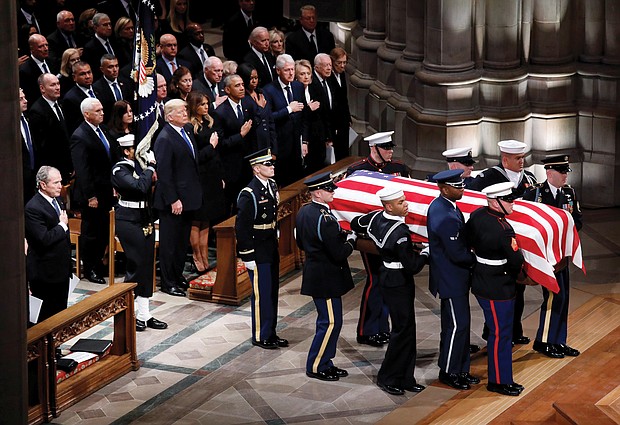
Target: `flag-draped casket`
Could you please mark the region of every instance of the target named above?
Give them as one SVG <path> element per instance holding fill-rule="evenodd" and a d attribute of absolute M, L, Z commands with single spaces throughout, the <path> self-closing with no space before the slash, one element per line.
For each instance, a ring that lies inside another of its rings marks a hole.
<path fill-rule="evenodd" d="M 572 216 L 566 211 L 543 204 L 520 200 L 514 203 L 513 213 L 506 217 L 515 230 L 518 244 L 524 255 L 526 272 L 531 279 L 556 293 L 559 289 L 552 268 L 565 257 L 572 257 L 572 262 L 585 272 L 582 256 L 580 241 Z M 343 228 L 350 229 L 350 221 L 356 216 L 381 208 L 381 203 L 376 193 L 381 188 L 394 186 L 403 190 L 409 204 L 409 213 L 405 220 L 412 233 L 412 240 L 422 242 L 427 242 L 426 217 L 429 205 L 439 194 L 437 184 L 369 171 L 359 171 L 339 182 L 331 208 Z M 485 194 L 466 189 L 463 198 L 457 204 L 467 220 L 473 211 L 487 204 Z"/>

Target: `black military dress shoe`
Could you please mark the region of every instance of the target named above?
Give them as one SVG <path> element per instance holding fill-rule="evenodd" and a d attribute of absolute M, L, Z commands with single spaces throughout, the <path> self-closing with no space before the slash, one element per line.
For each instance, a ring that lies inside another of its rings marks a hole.
<path fill-rule="evenodd" d="M 489 382 L 487 386 L 487 390 L 489 391 L 498 393 L 503 395 L 512 396 L 518 396 L 521 392 L 517 389 L 508 384 L 501 384 L 491 383 Z"/>
<path fill-rule="evenodd" d="M 514 382 L 511 384 L 508 385 L 518 390 L 519 392 L 520 393 L 524 391 L 524 386 L 521 385 L 517 383 Z"/>
<path fill-rule="evenodd" d="M 337 375 L 330 372 L 330 369 L 329 369 L 325 371 L 320 371 L 316 373 L 307 371 L 306 374 L 308 377 L 320 380 L 327 381 L 337 381 L 340 379 Z"/>
<path fill-rule="evenodd" d="M 187 290 L 189 287 L 189 283 L 185 277 L 183 276 L 181 276 L 177 284 L 178 287 L 183 290 Z"/>
<path fill-rule="evenodd" d="M 562 353 L 566 356 L 568 356 L 575 357 L 580 355 L 580 351 L 564 344 L 554 344 L 555 347 L 558 352 Z"/>
<path fill-rule="evenodd" d="M 461 380 L 471 385 L 479 384 L 480 383 L 480 379 L 479 378 L 474 376 L 467 372 L 462 372 L 464 373 L 459 374 Z"/>
<path fill-rule="evenodd" d="M 332 375 L 334 375 L 340 378 L 346 377 L 349 375 L 347 371 L 343 369 L 341 369 L 335 366 L 331 366 L 327 371 Z"/>
<path fill-rule="evenodd" d="M 441 371 L 439 373 L 439 381 L 449 386 L 459 390 L 467 390 L 471 388 L 469 384 L 463 380 L 461 380 L 460 375 L 456 373 L 448 373 Z"/>
<path fill-rule="evenodd" d="M 280 337 L 276 335 L 274 340 L 273 340 L 277 345 L 279 347 L 283 347 L 281 348 L 287 347 L 289 346 L 289 342 L 287 339 L 281 338 Z"/>
<path fill-rule="evenodd" d="M 364 336 L 357 336 L 357 341 L 359 344 L 363 344 L 372 346 L 377 347 L 381 347 L 385 344 L 384 340 L 379 337 L 377 333 L 376 335 Z"/>
<path fill-rule="evenodd" d="M 170 295 L 175 296 L 185 297 L 186 293 L 182 290 L 179 288 L 175 286 L 163 287 L 162 285 L 161 291 Z"/>
<path fill-rule="evenodd" d="M 410 392 L 414 392 L 418 393 L 424 390 L 425 388 L 425 386 L 417 383 L 412 383 L 414 384 L 408 384 L 403 386 L 403 389 Z"/>
<path fill-rule="evenodd" d="M 533 346 L 534 350 L 551 358 L 564 358 L 564 354 L 557 349 L 555 345 L 551 344 L 545 343 L 535 340 Z"/>
<path fill-rule="evenodd" d="M 104 279 L 98 274 L 93 270 L 89 271 L 86 275 L 87 280 L 93 283 L 100 284 L 104 284 L 106 283 Z"/>
<path fill-rule="evenodd" d="M 141 320 L 136 319 L 136 331 L 139 332 L 145 331 L 147 326 L 146 327 L 146 322 Z"/>
<path fill-rule="evenodd" d="M 260 347 L 264 349 L 278 349 L 279 347 L 276 341 L 268 340 L 256 341 L 252 340 L 252 345 Z"/>
<path fill-rule="evenodd" d="M 152 317 L 145 323 L 147 327 L 152 329 L 161 330 L 165 329 L 168 327 L 167 323 L 163 322 Z"/>
<path fill-rule="evenodd" d="M 524 345 L 530 343 L 530 338 L 526 336 L 523 335 L 513 339 L 512 343 L 514 344 L 512 345 Z"/>
<path fill-rule="evenodd" d="M 469 350 L 470 354 L 472 354 L 476 353 L 480 351 L 480 346 L 479 346 L 475 344 L 470 344 L 469 346 Z"/>
<path fill-rule="evenodd" d="M 384 342 L 382 343 L 386 344 L 389 342 L 390 338 L 390 333 L 388 332 L 379 332 L 381 333 L 377 334 L 379 341 Z"/>
<path fill-rule="evenodd" d="M 405 391 L 401 388 L 396 386 L 388 385 L 383 384 L 378 382 L 377 384 L 379 388 L 391 395 L 404 395 Z"/>

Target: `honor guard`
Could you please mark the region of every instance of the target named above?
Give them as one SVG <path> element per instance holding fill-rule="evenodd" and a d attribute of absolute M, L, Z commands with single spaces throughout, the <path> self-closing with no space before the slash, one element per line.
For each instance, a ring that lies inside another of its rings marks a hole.
<path fill-rule="evenodd" d="M 345 233 L 341 228 L 336 217 L 332 214 L 329 205 L 332 201 L 336 187 L 329 173 L 322 173 L 307 179 L 304 183 L 310 192 L 313 201 L 300 208 L 296 220 L 296 238 L 298 247 L 305 252 L 301 293 L 312 297 L 317 311 L 316 332 L 310 347 L 306 367 L 306 376 L 320 380 L 333 381 L 348 376 L 348 371 L 335 367 L 332 360 L 336 354 L 337 343 L 343 322 L 342 296 L 351 290 L 354 286 L 347 258 L 351 255 L 355 247 L 356 235 L 352 233 Z"/>
<path fill-rule="evenodd" d="M 506 220 L 506 216 L 512 213 L 515 196 L 511 181 L 492 185 L 482 190 L 487 197 L 488 206 L 479 208 L 472 213 L 465 227 L 468 245 L 475 252 L 476 262 L 472 276 L 472 292 L 476 297 L 483 311 L 486 323 L 489 329 L 487 349 L 488 353 L 488 390 L 505 395 L 517 396 L 524 390 L 521 385 L 514 383 L 512 373 L 512 335 L 517 278 L 521 273 L 524 259 L 516 240 L 514 229 Z"/>
<path fill-rule="evenodd" d="M 464 192 L 463 169 L 452 169 L 435 174 L 432 178 L 438 185 L 441 195 L 431 202 L 427 215 L 427 226 L 429 245 L 431 255 L 429 261 L 429 286 L 431 293 L 441 298 L 441 325 L 439 359 L 439 381 L 456 389 L 465 390 L 470 389 L 470 384 L 478 384 L 481 380 L 469 374 L 470 364 L 470 315 L 469 294 L 471 269 L 475 262 L 475 257 L 469 248 L 466 241 L 464 217 L 456 202 L 462 198 Z"/>
<path fill-rule="evenodd" d="M 238 255 L 246 266 L 252 286 L 251 302 L 252 324 L 252 344 L 267 349 L 275 349 L 288 346 L 288 340 L 279 337 L 276 333 L 279 281 L 279 259 L 277 229 L 277 211 L 279 196 L 276 183 L 273 179 L 275 166 L 270 149 L 263 149 L 244 158 L 250 162 L 254 176 L 247 186 L 240 191 L 237 201 L 238 211 L 235 225 Z"/>
<path fill-rule="evenodd" d="M 518 197 L 522 197 L 526 190 L 537 183 L 535 176 L 530 172 L 524 169 L 524 160 L 527 149 L 527 144 L 516 140 L 506 140 L 498 142 L 502 162 L 498 165 L 487 169 L 480 173 L 471 184 L 469 189 L 479 191 L 493 184 L 504 182 L 512 182 L 515 188 L 513 193 Z M 518 285 L 515 307 L 515 315 L 513 323 L 513 344 L 526 344 L 530 342 L 529 338 L 523 335 L 523 330 L 521 320 L 524 308 L 524 299 L 525 285 Z M 482 338 L 487 339 L 488 329 L 484 328 Z"/>
<path fill-rule="evenodd" d="M 542 286 L 543 298 L 540 314 L 539 326 L 533 346 L 534 350 L 552 358 L 562 358 L 566 356 L 579 356 L 579 350 L 566 346 L 568 311 L 570 290 L 568 262 L 566 258 L 556 264 L 554 272 L 559 288 L 557 295 Z M 545 204 L 568 211 L 572 215 L 577 231 L 582 228 L 582 214 L 575 190 L 567 184 L 568 174 L 571 170 L 568 155 L 556 155 L 542 160 L 547 176 L 547 180 L 530 188 L 524 195 L 524 199 Z"/>
<path fill-rule="evenodd" d="M 477 161 L 474 160 L 472 156 L 472 152 L 470 147 L 464 147 L 460 148 L 455 148 L 444 151 L 442 154 L 446 159 L 449 171 L 459 169 L 463 171 L 461 177 L 463 180 L 464 188 L 469 189 L 474 179 L 471 174 Z"/>
<path fill-rule="evenodd" d="M 361 254 L 367 277 L 360 305 L 360 314 L 357 329 L 357 343 L 375 346 L 381 346 L 387 343 L 389 339 L 389 324 L 388 320 L 389 314 L 380 292 L 378 283 L 379 277 L 379 268 L 381 264 L 381 258 L 377 255 L 362 252 Z M 347 171 L 347 177 L 358 170 L 367 170 L 405 177 L 410 176 L 408 167 L 401 162 L 392 160 L 394 144 L 392 137 L 394 131 L 388 131 L 374 134 L 365 138 L 370 148 L 370 156 L 350 166 Z"/>
<path fill-rule="evenodd" d="M 151 204 L 151 197 L 155 167 L 155 158 L 152 152 L 147 152 L 147 160 L 148 166 L 143 171 L 135 158 L 134 141 L 134 134 L 129 134 L 118 139 L 121 160 L 113 166 L 111 179 L 113 187 L 118 194 L 118 200 L 115 209 L 116 233 L 126 256 L 126 269 L 125 282 L 137 282 L 135 290 L 136 331 L 143 331 L 147 328 L 158 329 L 167 329 L 167 324 L 152 317 L 149 307 L 149 300 L 153 294 L 153 281 L 155 236 Z"/>
<path fill-rule="evenodd" d="M 414 375 L 416 356 L 416 327 L 414 306 L 415 292 L 414 275 L 421 271 L 428 259 L 428 251 L 424 251 L 420 254 L 414 250 L 409 228 L 404 222 L 408 212 L 408 205 L 402 190 L 389 187 L 376 192 L 385 208 L 356 218 L 350 223 L 353 231 L 367 234 L 377 247 L 381 260 L 379 271 L 379 282 L 383 299 L 387 306 L 392 324 L 392 328 L 387 350 L 377 377 L 377 385 L 384 391 L 393 395 L 403 395 L 404 391 L 421 392 L 425 386 L 416 383 Z"/>

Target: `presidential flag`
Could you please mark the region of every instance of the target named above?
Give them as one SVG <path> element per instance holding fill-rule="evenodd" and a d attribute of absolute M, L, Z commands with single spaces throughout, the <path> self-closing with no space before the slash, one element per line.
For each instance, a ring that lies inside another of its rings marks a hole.
<path fill-rule="evenodd" d="M 158 127 L 156 108 L 156 76 L 155 72 L 156 58 L 154 27 L 155 7 L 152 0 L 140 0 L 138 7 L 138 15 L 135 33 L 132 78 L 135 83 L 135 103 L 134 120 L 136 124 L 136 139 L 138 143 L 136 151 L 136 157 L 143 167 L 146 165 L 145 154 L 150 149 L 152 136 Z"/>
<path fill-rule="evenodd" d="M 511 214 L 506 217 L 514 229 L 517 237 L 517 242 L 522 251 L 525 261 L 525 271 L 532 280 L 557 293 L 559 288 L 552 268 L 565 257 L 572 257 L 572 262 L 585 272 L 582 256 L 580 240 L 571 214 L 566 211 L 540 203 L 521 200 L 516 200 Z M 439 194 L 437 184 L 370 171 L 357 171 L 337 184 L 339 188 L 335 193 L 331 208 L 343 228 L 350 229 L 350 221 L 355 217 L 383 207 L 376 192 L 384 187 L 397 187 L 403 190 L 409 204 L 409 213 L 405 220 L 412 233 L 412 239 L 417 242 L 427 242 L 426 217 L 429 205 Z M 473 211 L 487 204 L 485 195 L 479 192 L 465 190 L 463 199 L 456 201 L 466 220 Z"/>

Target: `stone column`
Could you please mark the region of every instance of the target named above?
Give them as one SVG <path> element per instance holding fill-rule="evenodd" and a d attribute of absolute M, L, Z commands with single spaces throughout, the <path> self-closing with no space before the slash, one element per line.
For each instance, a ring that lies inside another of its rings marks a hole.
<path fill-rule="evenodd" d="M 521 53 L 520 44 L 521 33 L 520 29 L 521 2 L 513 0 L 491 0 L 486 2 L 485 13 L 484 60 L 483 65 L 485 69 L 509 69 L 519 67 L 521 63 L 520 54 Z"/>
<path fill-rule="evenodd" d="M 21 135 L 19 125 L 18 70 L 16 57 L 17 47 L 16 9 L 15 2 L 8 2 L 0 18 L 0 26 L 5 29 L 0 33 L 0 44 L 6 48 L 4 75 L 4 89 L 0 91 L 0 132 L 0 182 L 3 199 L 3 206 L 0 210 L 0 271 L 2 278 L 2 296 L 0 300 L 0 323 L 2 323 L 2 337 L 0 341 L 0 356 L 4 365 L 0 370 L 0 409 L 3 423 L 20 424 L 27 423 L 27 399 L 26 338 L 26 286 L 24 244 L 24 213 L 22 195 Z"/>
<path fill-rule="evenodd" d="M 533 22 L 531 46 L 531 63 L 543 65 L 562 65 L 573 61 L 573 57 L 571 41 L 571 31 L 572 15 L 571 2 L 566 0 L 540 0 L 534 1 L 533 14 Z"/>
<path fill-rule="evenodd" d="M 618 43 L 620 39 L 620 1 L 616 0 L 605 0 L 605 33 L 604 37 L 605 41 L 605 45 L 603 63 L 616 65 L 620 64 L 620 47 Z"/>
<path fill-rule="evenodd" d="M 583 9 L 584 18 L 583 39 L 583 51 L 580 57 L 581 62 L 597 63 L 601 61 L 603 54 L 605 31 L 605 0 L 587 0 Z"/>

